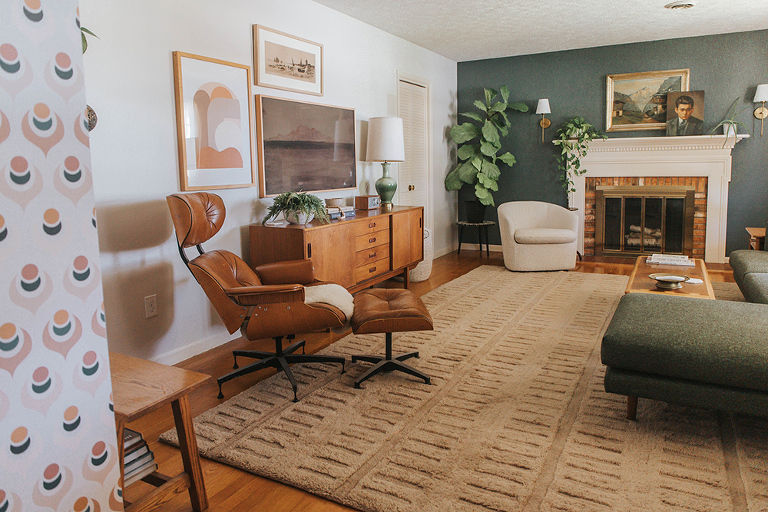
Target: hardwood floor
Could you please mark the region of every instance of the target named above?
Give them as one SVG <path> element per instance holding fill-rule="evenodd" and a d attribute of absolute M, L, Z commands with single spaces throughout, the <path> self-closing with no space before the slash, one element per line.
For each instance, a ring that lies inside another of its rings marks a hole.
<path fill-rule="evenodd" d="M 313 495 L 304 491 L 203 458 L 201 461 L 211 512 L 249 512 L 254 511 L 295 512 L 299 511 L 320 512 L 348 511 L 352 509 Z M 434 260 L 432 273 L 428 281 L 411 284 L 411 289 L 420 296 L 482 265 L 503 265 L 501 252 L 492 252 L 489 258 L 479 251 L 463 250 L 460 256 L 454 252 Z M 142 432 L 153 450 L 161 472 L 168 475 L 178 474 L 182 469 L 181 457 L 177 449 L 158 442 L 159 435 L 173 427 L 173 416 L 169 405 L 129 425 L 133 429 Z M 177 366 L 218 377 L 230 371 L 232 363 L 231 351 L 240 348 L 256 348 L 253 343 L 238 339 L 177 364 Z M 586 257 L 577 264 L 576 272 L 630 275 L 635 258 L 602 258 Z M 221 403 L 216 397 L 218 389 L 214 378 L 209 383 L 189 396 L 193 417 Z M 225 383 L 224 394 L 228 398 L 252 386 L 256 382 L 273 374 L 275 370 L 265 370 Z M 164 512 L 187 512 L 192 510 L 188 495 L 186 491 L 172 497 L 158 509 Z M 307 352 L 314 352 L 327 346 L 342 336 L 322 333 L 302 336 L 307 342 Z M 727 264 L 708 264 L 711 281 L 733 282 L 732 271 Z M 128 501 L 134 501 L 153 489 L 147 484 L 139 482 L 126 489 L 125 496 Z M 263 342 L 263 350 L 272 350 L 272 339 Z M 387 281 L 384 286 L 401 287 L 402 283 Z"/>

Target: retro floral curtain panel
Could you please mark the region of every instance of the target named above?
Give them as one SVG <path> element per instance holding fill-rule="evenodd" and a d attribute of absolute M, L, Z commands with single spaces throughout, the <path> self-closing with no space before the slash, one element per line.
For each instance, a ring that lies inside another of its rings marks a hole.
<path fill-rule="evenodd" d="M 77 0 L 7 0 L 0 5 L 0 209 L 0 329 L 0 510 L 111 511 L 124 510 L 118 484 L 119 472 L 111 392 L 88 137 L 80 29 Z"/>

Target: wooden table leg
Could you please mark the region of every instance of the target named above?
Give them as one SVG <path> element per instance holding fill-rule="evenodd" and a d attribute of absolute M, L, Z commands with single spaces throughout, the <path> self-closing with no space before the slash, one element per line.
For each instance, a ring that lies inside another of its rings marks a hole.
<path fill-rule="evenodd" d="M 193 510 L 201 512 L 208 508 L 208 501 L 206 493 L 193 424 L 187 396 L 185 395 L 172 402 L 172 407 L 184 469 L 189 476 L 191 484 L 189 492 Z"/>
<path fill-rule="evenodd" d="M 636 421 L 636 413 L 637 409 L 638 397 L 636 396 L 627 396 L 627 419 L 634 421 Z"/>
<path fill-rule="evenodd" d="M 120 420 L 116 420 L 117 439 L 118 453 L 118 462 L 120 470 L 120 476 L 118 484 L 120 489 L 124 498 L 124 462 L 125 458 L 124 453 L 125 452 L 124 445 L 124 439 L 125 423 Z"/>
<path fill-rule="evenodd" d="M 404 271 L 403 272 L 404 285 L 404 289 L 409 289 L 410 275 L 410 271 L 409 267 L 405 267 Z"/>
<path fill-rule="evenodd" d="M 463 228 L 464 226 L 460 224 L 458 227 L 459 242 L 458 246 L 457 255 L 460 255 L 462 241 L 463 235 Z"/>

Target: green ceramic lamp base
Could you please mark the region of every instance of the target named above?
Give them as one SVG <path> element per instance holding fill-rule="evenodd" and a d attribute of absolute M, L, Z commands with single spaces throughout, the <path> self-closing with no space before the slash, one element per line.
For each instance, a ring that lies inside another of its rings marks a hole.
<path fill-rule="evenodd" d="M 390 162 L 382 162 L 382 177 L 375 182 L 375 187 L 377 192 L 381 198 L 382 206 L 384 209 L 391 208 L 393 198 L 397 188 L 397 183 L 395 179 L 389 175 L 389 170 Z"/>

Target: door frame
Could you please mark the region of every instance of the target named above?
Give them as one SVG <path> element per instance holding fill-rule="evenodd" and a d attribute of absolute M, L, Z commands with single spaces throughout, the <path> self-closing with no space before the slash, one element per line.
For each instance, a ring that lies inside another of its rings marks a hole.
<path fill-rule="evenodd" d="M 428 213 L 425 219 L 425 226 L 434 232 L 434 207 L 432 151 L 432 102 L 431 81 L 415 75 L 398 71 L 397 74 L 397 115 L 401 118 L 400 107 L 400 82 L 404 81 L 423 88 L 426 90 L 426 110 L 427 114 L 426 125 L 426 156 L 427 174 L 426 181 L 428 189 L 427 192 L 427 207 Z"/>

